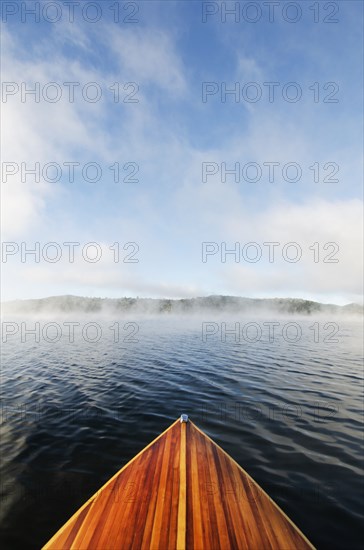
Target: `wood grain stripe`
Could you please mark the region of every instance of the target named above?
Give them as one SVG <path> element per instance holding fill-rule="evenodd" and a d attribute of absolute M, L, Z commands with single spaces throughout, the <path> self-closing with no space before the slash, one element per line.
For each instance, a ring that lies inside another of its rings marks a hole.
<path fill-rule="evenodd" d="M 180 468 L 179 491 L 177 526 L 177 542 L 176 546 L 177 550 L 185 550 L 186 546 L 186 508 L 187 504 L 186 493 L 187 482 L 186 467 L 186 423 L 181 421 L 180 428 L 181 432 L 180 439 L 181 437 L 180 456 Z"/>

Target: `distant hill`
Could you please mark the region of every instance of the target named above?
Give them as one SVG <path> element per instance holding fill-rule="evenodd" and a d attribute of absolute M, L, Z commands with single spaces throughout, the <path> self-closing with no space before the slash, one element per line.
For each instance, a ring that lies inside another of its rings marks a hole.
<path fill-rule="evenodd" d="M 123 298 L 112 299 L 108 298 L 94 298 L 65 295 L 38 299 L 10 301 L 2 303 L 2 314 L 63 313 L 109 313 L 162 314 L 176 314 L 218 312 L 225 313 L 244 313 L 255 314 L 266 313 L 311 315 L 320 313 L 331 314 L 363 315 L 363 306 L 356 304 L 350 304 L 343 306 L 321 303 L 302 299 L 284 298 L 261 299 L 216 295 L 186 299 L 173 299 Z"/>

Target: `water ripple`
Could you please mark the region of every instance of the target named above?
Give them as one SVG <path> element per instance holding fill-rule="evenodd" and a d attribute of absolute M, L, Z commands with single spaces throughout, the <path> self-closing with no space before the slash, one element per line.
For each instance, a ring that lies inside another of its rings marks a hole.
<path fill-rule="evenodd" d="M 2 508 L 1 523 L 3 547 L 9 549 L 39 548 L 70 515 L 116 471 L 164 429 L 182 412 L 188 412 L 192 419 L 240 463 L 285 510 L 319 549 L 360 548 L 362 452 L 361 448 L 362 426 L 361 364 L 360 327 L 354 324 L 341 327 L 342 338 L 338 344 L 314 343 L 306 337 L 295 345 L 278 339 L 271 343 L 267 339 L 255 344 L 216 340 L 203 342 L 199 320 L 175 322 L 154 319 L 139 321 L 139 343 L 111 342 L 111 336 L 95 345 L 83 341 L 33 344 L 8 342 L 3 348 L 3 395 L 1 452 L 2 458 Z"/>

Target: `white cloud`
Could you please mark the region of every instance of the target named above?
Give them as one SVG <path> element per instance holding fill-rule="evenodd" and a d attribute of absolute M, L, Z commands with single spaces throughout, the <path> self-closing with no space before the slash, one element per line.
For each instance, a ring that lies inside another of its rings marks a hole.
<path fill-rule="evenodd" d="M 116 74 L 105 71 L 104 67 L 86 68 L 77 60 L 71 60 L 62 55 L 60 45 L 61 36 L 72 39 L 74 45 L 86 49 L 89 39 L 77 24 L 54 26 L 54 41 L 39 42 L 31 59 L 24 56 L 24 45 L 5 29 L 2 40 L 3 82 L 26 83 L 30 89 L 35 82 L 40 83 L 41 91 L 46 83 L 79 82 L 81 86 L 75 89 L 76 99 L 73 103 L 68 101 L 68 89 L 62 86 L 63 97 L 55 104 L 41 100 L 38 104 L 29 96 L 27 102 L 20 102 L 20 93 L 9 97 L 7 102 L 2 104 L 2 134 L 6 137 L 2 151 L 3 162 L 25 163 L 26 168 L 33 168 L 36 161 L 42 166 L 48 162 L 82 161 L 84 156 L 86 162 L 101 158 L 106 161 L 118 159 L 133 159 L 130 152 L 137 152 L 138 160 L 148 154 L 149 159 L 154 161 L 158 135 L 151 135 L 156 121 L 143 90 L 139 94 L 140 103 L 133 109 L 134 105 L 115 105 L 123 113 L 119 136 L 110 135 L 108 128 L 107 102 L 89 103 L 79 98 L 83 83 L 96 82 L 101 86 L 104 96 L 112 93 L 107 89 L 115 82 L 137 80 L 144 83 L 153 83 L 170 92 L 180 94 L 185 88 L 182 65 L 174 49 L 173 42 L 166 32 L 158 31 L 130 31 L 116 32 L 115 26 L 102 28 L 102 38 L 110 44 L 119 61 L 119 68 Z M 2 237 L 8 240 L 28 235 L 32 229 L 38 229 L 45 220 L 41 218 L 48 205 L 59 197 L 60 187 L 43 179 L 37 184 L 31 175 L 22 183 L 19 170 L 17 176 L 10 176 L 2 189 Z"/>
<path fill-rule="evenodd" d="M 219 236 L 225 235 L 226 249 L 233 249 L 236 242 L 240 243 L 241 251 L 246 243 L 257 242 L 262 252 L 262 259 L 256 264 L 242 260 L 235 264 L 231 255 L 226 263 L 217 265 L 212 258 L 210 262 L 219 271 L 220 285 L 231 293 L 247 294 L 259 296 L 268 292 L 277 295 L 291 295 L 298 297 L 305 295 L 333 296 L 339 294 L 353 301 L 361 301 L 363 260 L 362 215 L 362 206 L 360 200 L 338 201 L 332 202 L 321 200 L 315 200 L 301 205 L 285 202 L 266 209 L 258 215 L 241 208 L 239 218 L 234 214 L 222 220 L 216 216 L 216 226 L 221 221 Z M 271 265 L 268 260 L 268 246 L 264 246 L 263 242 L 280 243 L 274 249 L 274 261 Z M 286 255 L 291 258 L 295 257 L 295 249 L 303 254 L 297 263 L 288 262 Z M 284 249 L 287 243 L 297 243 L 293 247 Z M 253 248 L 250 252 L 252 258 L 254 254 Z"/>
<path fill-rule="evenodd" d="M 143 263 L 129 268 L 103 262 L 97 265 L 5 265 L 5 277 L 13 297 L 31 292 L 35 295 L 62 293 L 124 294 L 179 297 L 215 293 L 252 295 L 341 296 L 353 300 L 359 296 L 361 288 L 361 204 L 359 200 L 337 199 L 329 186 L 283 185 L 220 183 L 219 176 L 203 185 L 201 181 L 201 162 L 238 162 L 297 161 L 307 168 L 316 160 L 333 160 L 336 152 L 344 149 L 346 172 L 340 188 L 351 187 L 358 177 L 360 162 L 350 163 L 356 154 L 337 143 L 332 157 L 326 158 L 327 143 L 318 144 L 310 132 L 313 117 L 298 127 L 295 118 L 285 117 L 286 112 L 274 110 L 267 116 L 267 106 L 256 108 L 246 127 L 238 127 L 239 133 L 222 135 L 221 143 L 207 151 L 192 146 L 187 133 L 174 122 L 161 120 L 155 100 L 155 89 L 168 99 L 185 97 L 187 90 L 186 70 L 172 38 L 166 31 L 140 28 L 133 31 L 100 25 L 93 36 L 111 48 L 118 68 L 114 72 L 101 66 L 83 66 L 80 61 L 65 59 L 59 46 L 63 37 L 69 37 L 73 46 L 86 51 L 91 47 L 91 38 L 75 25 L 70 29 L 59 27 L 44 56 L 44 44 L 40 43 L 31 61 L 21 57 L 22 45 L 5 33 L 6 51 L 4 59 L 5 80 L 34 82 L 97 81 L 104 87 L 115 81 L 134 80 L 141 83 L 140 102 L 129 110 L 114 110 L 111 118 L 104 102 L 96 104 L 60 102 L 56 105 L 13 100 L 3 105 L 3 133 L 7 135 L 7 143 L 3 151 L 3 160 L 31 163 L 99 158 L 109 161 L 132 159 L 135 153 L 141 163 L 142 183 L 126 195 L 112 193 L 98 208 L 96 217 L 88 223 L 80 216 L 71 217 L 66 210 L 57 228 L 51 225 L 48 212 L 52 203 L 72 194 L 69 189 L 42 181 L 38 184 L 21 183 L 20 179 L 3 186 L 3 238 L 34 240 L 33 235 L 44 235 L 47 242 L 52 229 L 58 241 L 105 238 L 114 233 L 115 240 L 134 239 L 143 247 Z M 296 241 L 305 252 L 304 258 L 296 265 L 281 262 L 271 264 L 222 264 L 213 260 L 206 266 L 201 264 L 200 243 L 207 240 L 227 243 L 229 248 L 236 242 Z M 309 247 L 314 243 L 337 242 L 340 247 L 339 264 L 313 263 Z M 240 57 L 236 66 L 240 81 L 261 80 L 261 70 L 254 57 Z M 120 200 L 120 211 L 109 215 L 107 205 L 114 206 Z M 120 123 L 120 130 L 111 132 L 108 125 Z M 153 89 L 154 101 L 148 97 L 148 86 Z"/>
<path fill-rule="evenodd" d="M 154 84 L 167 91 L 171 94 L 175 93 L 179 96 L 186 91 L 186 83 L 184 75 L 184 68 L 180 58 L 176 51 L 174 42 L 167 32 L 157 29 L 140 28 L 132 30 L 125 29 L 121 32 L 116 27 L 107 29 L 105 37 L 121 66 L 131 78 L 134 78 L 137 82 Z"/>
<path fill-rule="evenodd" d="M 237 62 L 237 80 L 244 83 L 258 81 L 262 81 L 263 72 L 261 67 L 260 67 L 255 59 L 250 57 L 245 57 L 239 52 Z"/>

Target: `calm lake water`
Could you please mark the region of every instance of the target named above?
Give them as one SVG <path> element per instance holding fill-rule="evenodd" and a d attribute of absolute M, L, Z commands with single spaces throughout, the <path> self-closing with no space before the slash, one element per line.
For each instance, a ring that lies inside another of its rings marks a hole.
<path fill-rule="evenodd" d="M 2 435 L 1 439 L 2 475 L 1 548 L 20 550 L 38 548 L 112 475 L 183 412 L 189 413 L 191 419 L 243 466 L 296 523 L 319 549 L 362 549 L 361 528 L 363 499 L 362 468 L 362 369 L 361 321 L 344 319 L 221 319 L 201 318 L 110 319 L 78 318 L 28 321 L 22 326 L 20 320 L 9 319 L 3 327 L 2 382 Z M 240 334 L 223 333 L 234 327 Z M 26 333 L 32 327 L 36 334 Z"/>

